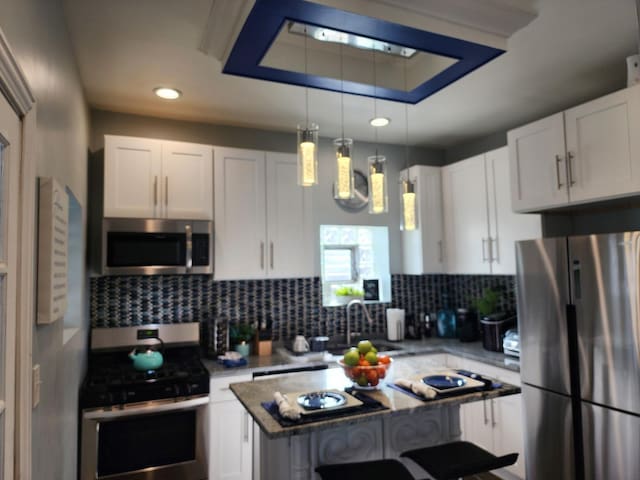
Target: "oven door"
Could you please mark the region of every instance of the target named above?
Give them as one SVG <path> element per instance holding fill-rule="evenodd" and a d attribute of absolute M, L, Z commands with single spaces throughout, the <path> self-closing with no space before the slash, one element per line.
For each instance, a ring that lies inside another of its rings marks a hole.
<path fill-rule="evenodd" d="M 116 480 L 202 480 L 207 478 L 206 442 L 205 435 L 206 415 L 209 396 L 204 396 L 185 400 L 164 400 L 127 405 L 122 408 L 83 410 L 82 436 L 81 480 L 111 479 Z"/>

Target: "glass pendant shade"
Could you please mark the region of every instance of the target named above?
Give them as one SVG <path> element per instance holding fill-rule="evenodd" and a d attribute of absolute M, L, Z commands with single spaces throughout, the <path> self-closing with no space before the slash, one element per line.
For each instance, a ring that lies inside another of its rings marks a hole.
<path fill-rule="evenodd" d="M 298 174 L 298 184 L 302 186 L 310 186 L 318 184 L 318 138 L 319 128 L 317 124 L 312 124 L 306 127 L 297 126 L 297 137 L 298 147 L 297 152 Z"/>
<path fill-rule="evenodd" d="M 384 156 L 376 155 L 368 157 L 369 185 L 370 185 L 369 206 L 369 213 L 376 214 L 386 213 L 388 210 L 387 168 L 386 158 Z"/>
<path fill-rule="evenodd" d="M 336 174 L 334 186 L 334 197 L 337 199 L 349 199 L 354 197 L 354 181 L 352 161 L 352 154 L 353 140 L 348 138 L 338 138 L 333 141 L 336 151 Z"/>
<path fill-rule="evenodd" d="M 401 200 L 402 212 L 400 229 L 406 231 L 412 231 L 417 229 L 418 224 L 417 207 L 415 189 L 415 183 L 408 180 L 402 180 L 401 193 Z"/>

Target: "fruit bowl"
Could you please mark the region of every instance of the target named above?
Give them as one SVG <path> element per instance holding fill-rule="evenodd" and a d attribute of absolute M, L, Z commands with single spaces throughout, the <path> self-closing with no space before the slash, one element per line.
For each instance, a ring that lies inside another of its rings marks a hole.
<path fill-rule="evenodd" d="M 367 389 L 371 390 L 379 388 L 380 382 L 385 378 L 392 363 L 392 359 L 389 357 L 383 357 L 386 363 L 379 362 L 375 365 L 358 365 L 350 366 L 345 364 L 343 359 L 339 359 L 337 363 L 341 366 L 346 377 L 353 381 L 353 386 L 358 389 Z"/>

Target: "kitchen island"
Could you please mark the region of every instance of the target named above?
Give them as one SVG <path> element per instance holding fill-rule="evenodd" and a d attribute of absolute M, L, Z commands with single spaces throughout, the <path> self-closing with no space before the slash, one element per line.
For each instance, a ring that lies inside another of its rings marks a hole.
<path fill-rule="evenodd" d="M 351 381 L 346 378 L 341 368 L 294 374 L 283 377 L 268 377 L 264 380 L 231 384 L 230 388 L 260 428 L 260 471 L 262 480 L 313 479 L 315 467 L 323 464 L 362 461 L 380 458 L 398 458 L 400 453 L 407 450 L 457 440 L 460 436 L 459 404 L 520 393 L 520 387 L 506 384 L 489 391 L 473 392 L 447 398 L 420 400 L 387 385 L 400 377 L 413 379 L 446 368 L 433 362 L 429 355 L 397 357 L 384 382 L 375 390 L 363 392 L 368 396 L 380 402 L 386 409 L 334 418 L 330 416 L 316 422 L 282 427 L 261 404 L 273 400 L 273 392 L 308 392 L 330 389 L 342 390 L 351 386 Z"/>

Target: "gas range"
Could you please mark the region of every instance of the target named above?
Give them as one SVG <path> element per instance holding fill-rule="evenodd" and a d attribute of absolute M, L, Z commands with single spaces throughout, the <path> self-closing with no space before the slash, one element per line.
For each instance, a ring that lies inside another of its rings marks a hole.
<path fill-rule="evenodd" d="M 88 372 L 80 391 L 80 405 L 82 409 L 111 406 L 162 399 L 194 396 L 209 393 L 209 373 L 200 360 L 200 347 L 187 347 L 167 348 L 164 353 L 164 361 L 162 366 L 157 370 L 136 371 L 127 355 L 128 351 L 117 351 L 102 353 L 93 353 L 90 358 Z"/>
<path fill-rule="evenodd" d="M 198 322 L 172 325 L 150 325 L 92 330 L 88 372 L 80 390 L 80 406 L 82 419 L 81 480 L 109 479 L 114 480 L 172 480 L 178 478 L 185 480 L 201 480 L 207 477 L 206 432 L 204 428 L 209 401 L 209 373 L 200 360 L 199 331 Z M 134 360 L 128 356 L 134 347 L 142 352 L 133 354 Z M 141 368 L 155 367 L 147 370 L 135 370 L 134 363 Z M 160 354 L 148 349 L 157 349 Z"/>

